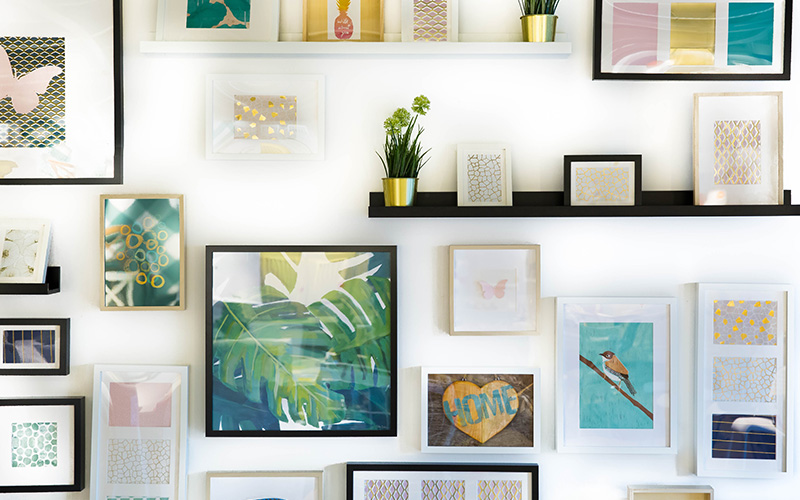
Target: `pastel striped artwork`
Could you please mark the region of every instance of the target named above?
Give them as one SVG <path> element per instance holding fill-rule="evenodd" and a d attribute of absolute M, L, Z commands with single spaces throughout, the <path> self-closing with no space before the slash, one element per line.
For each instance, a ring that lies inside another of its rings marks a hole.
<path fill-rule="evenodd" d="M 712 414 L 712 458 L 729 459 L 770 460 L 776 460 L 776 415 L 725 414 Z"/>
<path fill-rule="evenodd" d="M 2 359 L 4 364 L 56 364 L 56 341 L 57 335 L 55 330 L 49 329 L 34 330 L 30 329 L 14 330 L 3 330 L 2 343 Z"/>

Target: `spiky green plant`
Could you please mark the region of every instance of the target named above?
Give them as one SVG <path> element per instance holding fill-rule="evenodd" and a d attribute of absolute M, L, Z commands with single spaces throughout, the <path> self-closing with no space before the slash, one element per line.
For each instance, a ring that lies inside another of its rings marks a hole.
<path fill-rule="evenodd" d="M 560 0 L 518 0 L 519 5 L 523 16 L 530 15 L 554 15 Z"/>
<path fill-rule="evenodd" d="M 383 157 L 378 153 L 387 177 L 392 178 L 416 178 L 420 170 L 429 161 L 425 157 L 431 149 L 423 151 L 420 141 L 421 134 L 424 130 L 421 126 L 417 126 L 417 120 L 420 115 L 426 115 L 430 107 L 430 100 L 422 94 L 414 98 L 411 108 L 414 116 L 405 108 L 399 108 L 389 117 L 384 122 L 384 127 L 386 134 Z"/>

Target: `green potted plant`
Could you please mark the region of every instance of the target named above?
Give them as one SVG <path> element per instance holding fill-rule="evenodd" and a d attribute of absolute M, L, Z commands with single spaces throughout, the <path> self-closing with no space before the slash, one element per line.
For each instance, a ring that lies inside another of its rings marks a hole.
<path fill-rule="evenodd" d="M 555 13 L 559 0 L 518 0 L 519 5 L 522 13 L 521 19 L 522 27 L 523 41 L 530 42 L 550 42 L 554 41 L 556 28 L 557 17 Z"/>
<path fill-rule="evenodd" d="M 377 153 L 382 163 L 386 176 L 383 180 L 383 187 L 386 206 L 410 206 L 414 204 L 416 198 L 418 173 L 428 160 L 426 156 L 430 149 L 423 151 L 420 141 L 420 136 L 424 129 L 417 125 L 417 120 L 420 115 L 426 115 L 430 107 L 430 100 L 422 94 L 414 98 L 411 108 L 411 112 L 404 108 L 399 108 L 383 122 L 386 133 L 383 158 Z"/>

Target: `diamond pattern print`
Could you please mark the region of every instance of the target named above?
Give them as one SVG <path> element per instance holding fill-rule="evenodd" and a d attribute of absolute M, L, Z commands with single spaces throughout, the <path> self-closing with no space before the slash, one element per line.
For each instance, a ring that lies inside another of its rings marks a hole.
<path fill-rule="evenodd" d="M 761 183 L 761 125 L 759 120 L 749 121 L 740 121 L 716 121 L 714 127 L 714 185 L 744 185 Z"/>
<path fill-rule="evenodd" d="M 522 500 L 522 482 L 510 480 L 498 481 L 482 480 L 478 482 L 478 500 Z"/>
<path fill-rule="evenodd" d="M 447 41 L 448 29 L 447 21 L 448 17 L 447 6 L 448 0 L 414 0 L 414 41 Z"/>
<path fill-rule="evenodd" d="M 462 480 L 422 480 L 422 500 L 465 500 L 465 482 Z"/>
<path fill-rule="evenodd" d="M 409 482 L 406 480 L 369 480 L 365 482 L 364 500 L 408 500 L 409 496 Z"/>

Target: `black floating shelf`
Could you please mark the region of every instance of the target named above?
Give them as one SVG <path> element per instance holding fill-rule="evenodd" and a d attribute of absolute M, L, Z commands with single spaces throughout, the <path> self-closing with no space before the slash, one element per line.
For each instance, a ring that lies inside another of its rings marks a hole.
<path fill-rule="evenodd" d="M 385 207 L 383 192 L 370 192 L 369 218 L 463 218 L 572 217 L 693 217 L 800 216 L 800 205 L 791 205 L 791 191 L 785 190 L 783 205 L 741 205 L 699 206 L 693 205 L 693 191 L 643 191 L 642 206 L 565 206 L 563 191 L 537 192 L 513 192 L 513 206 L 491 207 L 458 207 L 456 192 L 419 192 L 414 207 Z"/>
<path fill-rule="evenodd" d="M 61 276 L 61 267 L 48 267 L 46 272 L 45 283 L 4 283 L 0 284 L 0 295 L 48 295 L 60 292 Z"/>

